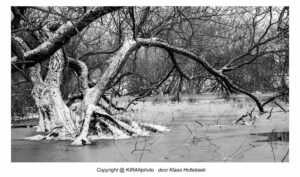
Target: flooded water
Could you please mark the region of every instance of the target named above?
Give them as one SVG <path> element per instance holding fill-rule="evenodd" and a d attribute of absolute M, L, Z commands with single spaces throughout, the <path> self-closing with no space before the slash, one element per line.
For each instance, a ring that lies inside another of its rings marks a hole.
<path fill-rule="evenodd" d="M 100 140 L 95 142 L 91 145 L 79 147 L 70 146 L 70 141 L 37 141 L 21 140 L 20 138 L 28 137 L 35 134 L 34 128 L 12 128 L 12 153 L 11 157 L 13 162 L 272 162 L 289 161 L 289 142 L 288 113 L 278 112 L 274 112 L 269 120 L 262 117 L 252 126 L 238 125 L 231 123 L 243 114 L 248 105 L 244 105 L 244 107 L 233 105 L 233 103 L 225 103 L 207 102 L 204 101 L 191 104 L 187 103 L 173 104 L 163 103 L 159 104 L 145 103 L 139 107 L 141 111 L 137 114 L 137 118 L 162 124 L 168 126 L 172 131 L 160 134 L 154 134 L 150 137 L 136 137 L 128 139 L 118 140 Z"/>

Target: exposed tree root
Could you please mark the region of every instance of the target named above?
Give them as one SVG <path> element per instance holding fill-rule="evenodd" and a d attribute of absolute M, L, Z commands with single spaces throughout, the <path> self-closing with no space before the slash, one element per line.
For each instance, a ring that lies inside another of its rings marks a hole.
<path fill-rule="evenodd" d="M 125 115 L 121 114 L 114 116 L 112 116 L 107 113 L 100 107 L 96 106 L 92 106 L 91 111 L 91 120 L 89 121 L 89 125 L 87 134 L 82 133 L 78 135 L 74 139 L 74 135 L 69 134 L 64 127 L 58 127 L 53 129 L 49 132 L 42 134 L 37 135 L 30 137 L 24 139 L 29 140 L 71 140 L 73 141 L 71 145 L 79 146 L 89 144 L 91 144 L 91 141 L 101 139 L 121 139 L 139 136 L 149 136 L 153 133 L 161 133 L 171 131 L 167 127 L 150 123 L 134 121 L 130 119 Z M 83 121 L 80 129 L 83 129 L 84 123 Z M 76 132 L 80 132 L 79 130 Z"/>

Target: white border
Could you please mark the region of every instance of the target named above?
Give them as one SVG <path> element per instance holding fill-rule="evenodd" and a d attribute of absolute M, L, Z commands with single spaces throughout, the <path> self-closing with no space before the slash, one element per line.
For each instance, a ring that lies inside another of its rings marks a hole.
<path fill-rule="evenodd" d="M 300 40 L 299 36 L 300 26 L 299 27 L 300 7 L 296 0 L 285 1 L 283 0 L 251 0 L 247 1 L 235 0 L 183 0 L 179 1 L 165 0 L 88 0 L 84 1 L 74 0 L 51 0 L 46 1 L 36 0 L 28 0 L 24 1 L 11 0 L 10 2 L 2 1 L 0 14 L 1 20 L 1 59 L 3 64 L 0 69 L 1 83 L 1 100 L 1 114 L 0 118 L 1 122 L 0 137 L 1 137 L 0 156 L 1 162 L 0 166 L 1 172 L 1 176 L 37 176 L 41 177 L 50 176 L 99 176 L 110 175 L 95 172 L 97 167 L 152 167 L 156 168 L 163 167 L 203 167 L 207 169 L 207 173 L 187 173 L 191 175 L 218 176 L 235 176 L 244 177 L 256 175 L 261 176 L 296 176 L 298 173 L 300 155 L 299 138 L 300 115 L 297 108 L 299 103 L 300 97 L 299 93 L 300 89 L 299 85 L 300 81 L 300 69 L 299 60 Z M 289 163 L 198 163 L 11 163 L 11 159 L 10 118 L 10 59 L 10 7 L 15 5 L 31 5 L 38 6 L 55 5 L 59 6 L 66 5 L 107 5 L 121 5 L 126 6 L 130 5 L 139 6 L 149 5 L 154 6 L 179 6 L 183 5 L 187 6 L 191 5 L 200 6 L 208 5 L 213 6 L 250 6 L 264 6 L 268 5 L 281 6 L 286 5 L 290 6 L 290 77 L 290 141 L 290 148 Z M 154 175 L 168 175 L 181 176 L 185 173 L 157 173 Z M 119 176 L 141 174 L 137 173 L 126 173 L 124 174 L 116 173 L 112 175 Z M 153 175 L 153 173 L 144 173 L 141 175 Z"/>

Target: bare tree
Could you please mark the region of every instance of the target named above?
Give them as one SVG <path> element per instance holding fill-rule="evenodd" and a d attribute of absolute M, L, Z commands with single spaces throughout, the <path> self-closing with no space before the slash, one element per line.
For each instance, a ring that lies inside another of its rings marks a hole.
<path fill-rule="evenodd" d="M 170 88 L 178 94 L 191 82 L 195 84 L 203 83 L 208 80 L 230 93 L 243 93 L 253 99 L 260 111 L 264 111 L 262 102 L 238 81 L 244 81 L 246 76 L 239 78 L 235 76 L 235 71 L 239 71 L 259 60 L 267 61 L 267 55 L 283 55 L 282 60 L 288 61 L 286 54 L 288 47 L 280 48 L 287 37 L 287 8 L 282 9 L 271 7 L 260 8 L 252 7 L 241 7 L 237 8 L 227 7 L 100 7 L 12 7 L 12 50 L 14 55 L 11 59 L 12 72 L 21 72 L 23 76 L 30 80 L 33 85 L 32 94 L 40 115 L 39 130 L 49 134 L 44 138 L 72 138 L 74 145 L 89 144 L 88 135 L 107 133 L 118 136 L 146 135 L 151 132 L 164 131 L 166 127 L 139 122 L 134 122 L 130 118 L 115 112 L 126 111 L 131 104 L 138 100 L 151 95 L 161 87 L 165 87 L 166 91 Z M 119 91 L 121 83 L 132 83 L 138 81 L 143 88 L 131 94 L 137 96 L 124 108 L 120 108 L 112 103 L 105 93 Z M 68 102 L 63 99 L 61 89 L 67 68 L 73 71 L 78 80 L 78 93 L 70 96 Z M 153 62 L 155 66 L 150 64 L 143 69 L 144 59 L 151 56 L 142 55 L 143 50 L 146 54 L 150 50 L 154 58 L 162 58 L 161 62 Z M 100 69 L 99 77 L 90 78 L 92 69 Z M 43 62 L 47 62 L 43 75 Z M 103 61 L 96 59 L 104 55 Z M 73 102 L 77 97 L 81 102 Z M 89 63 L 95 59 L 97 64 Z M 96 51 L 97 45 L 100 50 Z"/>

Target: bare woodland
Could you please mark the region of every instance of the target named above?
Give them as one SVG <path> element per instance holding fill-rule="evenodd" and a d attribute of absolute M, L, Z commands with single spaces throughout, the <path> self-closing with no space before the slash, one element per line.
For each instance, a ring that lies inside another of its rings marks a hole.
<path fill-rule="evenodd" d="M 154 132 L 161 132 L 168 131 L 167 127 L 143 122 L 138 122 L 131 119 L 130 110 L 131 105 L 148 97 L 163 94 L 173 95 L 180 101 L 180 94 L 199 94 L 208 92 L 221 93 L 227 96 L 238 93 L 248 96 L 256 105 L 256 109 L 263 113 L 266 105 L 277 99 L 288 102 L 289 86 L 288 80 L 289 74 L 289 7 L 284 7 L 11 7 L 11 38 L 12 106 L 12 114 L 24 112 L 24 107 L 33 106 L 39 114 L 39 121 L 38 130 L 42 134 L 33 138 L 44 139 L 72 139 L 72 145 L 84 145 L 90 143 L 89 136 L 94 135 L 109 134 L 116 137 L 127 136 L 147 136 Z M 129 96 L 133 97 L 125 106 L 121 106 L 111 101 L 112 97 L 121 97 Z M 271 92 L 276 94 L 266 100 L 260 100 L 254 92 Z"/>

